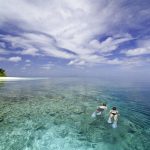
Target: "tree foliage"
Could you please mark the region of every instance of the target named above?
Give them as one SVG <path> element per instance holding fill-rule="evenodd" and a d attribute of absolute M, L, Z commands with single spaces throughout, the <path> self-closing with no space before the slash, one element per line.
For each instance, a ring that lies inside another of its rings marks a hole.
<path fill-rule="evenodd" d="M 0 68 L 0 77 L 6 77 L 6 73 L 4 69 Z"/>

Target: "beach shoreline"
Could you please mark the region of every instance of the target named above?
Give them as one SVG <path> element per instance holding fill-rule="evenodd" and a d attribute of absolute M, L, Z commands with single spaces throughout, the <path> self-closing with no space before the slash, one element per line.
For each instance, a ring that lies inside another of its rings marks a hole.
<path fill-rule="evenodd" d="M 45 78 L 30 77 L 0 77 L 0 81 L 12 81 L 25 80 L 30 80 L 43 79 L 47 79 Z"/>

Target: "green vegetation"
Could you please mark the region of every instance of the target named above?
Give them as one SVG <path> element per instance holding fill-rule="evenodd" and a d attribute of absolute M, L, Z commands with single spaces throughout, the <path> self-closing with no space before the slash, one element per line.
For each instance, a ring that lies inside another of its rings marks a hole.
<path fill-rule="evenodd" d="M 6 73 L 4 69 L 0 68 L 0 77 L 6 77 Z"/>

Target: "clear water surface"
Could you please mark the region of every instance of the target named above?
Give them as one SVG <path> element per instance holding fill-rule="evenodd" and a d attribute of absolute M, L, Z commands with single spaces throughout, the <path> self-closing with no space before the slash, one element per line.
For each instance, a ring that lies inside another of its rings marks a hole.
<path fill-rule="evenodd" d="M 50 79 L 20 81 L 12 81 L 0 82 L 0 150 L 149 150 L 150 144 L 150 102 L 150 83 L 131 83 L 115 81 L 111 82 L 107 81 L 101 81 L 100 79 L 86 78 L 52 78 Z M 101 118 L 93 119 L 91 115 L 96 108 L 101 102 L 106 102 L 109 109 L 113 106 L 117 107 L 120 113 L 118 124 L 118 128 L 114 129 L 107 122 L 109 110 L 104 114 Z"/>

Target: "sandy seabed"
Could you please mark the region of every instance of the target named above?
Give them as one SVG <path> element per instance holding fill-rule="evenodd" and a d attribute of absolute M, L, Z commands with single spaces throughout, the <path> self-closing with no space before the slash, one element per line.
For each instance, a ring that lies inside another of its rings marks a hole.
<path fill-rule="evenodd" d="M 9 80 L 15 82 L 0 82 L 0 150 L 9 150 L 7 149 L 16 150 L 149 150 L 150 122 L 149 113 L 150 115 L 149 103 L 147 98 L 150 97 L 150 88 L 130 87 L 113 87 L 101 83 L 97 80 L 92 79 L 92 82 L 73 78 L 56 78 L 45 80 L 25 80 L 18 82 L 23 78 L 11 77 L 7 77 L 4 79 L 18 79 L 16 80 Z M 108 115 L 110 108 L 115 105 L 119 109 L 120 115 L 118 122 L 118 129 L 113 129 L 111 125 L 107 123 Z M 100 118 L 91 119 L 91 115 L 98 105 L 105 101 L 108 105 L 108 111 Z"/>

